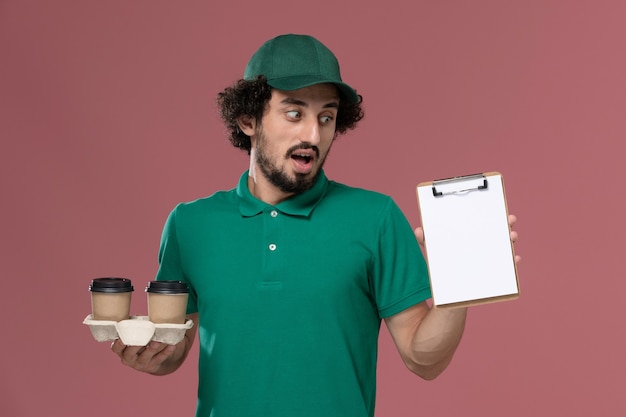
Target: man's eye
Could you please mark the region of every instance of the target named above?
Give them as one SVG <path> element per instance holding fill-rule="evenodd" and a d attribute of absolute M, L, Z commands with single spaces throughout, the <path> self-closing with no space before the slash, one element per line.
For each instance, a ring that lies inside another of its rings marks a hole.
<path fill-rule="evenodd" d="M 333 118 L 332 116 L 322 116 L 320 119 L 321 123 L 325 124 L 330 122 L 334 119 Z"/>
<path fill-rule="evenodd" d="M 298 119 L 300 117 L 300 113 L 301 112 L 293 110 L 295 111 L 289 111 L 286 113 L 288 117 L 294 119 Z"/>

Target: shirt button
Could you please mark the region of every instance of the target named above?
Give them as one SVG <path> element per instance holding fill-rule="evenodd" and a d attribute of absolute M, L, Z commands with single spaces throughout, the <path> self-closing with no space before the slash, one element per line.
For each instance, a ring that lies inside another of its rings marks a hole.
<path fill-rule="evenodd" d="M 272 243 L 270 245 L 269 243 L 269 247 L 268 245 L 270 251 L 272 251 L 276 250 L 276 244 Z"/>
<path fill-rule="evenodd" d="M 278 213 L 276 210 L 272 210 L 270 214 L 271 214 L 272 217 L 277 217 Z"/>

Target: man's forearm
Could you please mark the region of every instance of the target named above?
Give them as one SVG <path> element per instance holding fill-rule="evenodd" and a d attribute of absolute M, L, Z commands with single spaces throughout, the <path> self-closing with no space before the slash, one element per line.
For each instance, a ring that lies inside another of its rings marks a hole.
<path fill-rule="evenodd" d="M 464 330 L 467 312 L 467 308 L 458 308 L 450 309 L 432 308 L 421 322 L 414 335 L 411 346 L 411 361 L 407 366 L 415 373 L 426 379 L 434 379 L 445 369 L 450 362 L 460 342 Z"/>

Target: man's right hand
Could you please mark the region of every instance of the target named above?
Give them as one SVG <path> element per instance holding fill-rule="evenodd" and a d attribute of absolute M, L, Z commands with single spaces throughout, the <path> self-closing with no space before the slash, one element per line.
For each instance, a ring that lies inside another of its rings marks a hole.
<path fill-rule="evenodd" d="M 177 346 L 152 341 L 146 346 L 125 346 L 119 338 L 112 343 L 111 348 L 120 358 L 122 363 L 136 370 L 152 374 L 158 374 L 160 373 L 163 362 L 170 358 L 177 349 Z"/>
<path fill-rule="evenodd" d="M 173 372 L 180 367 L 186 358 L 192 346 L 199 325 L 197 312 L 188 316 L 194 323 L 193 327 L 187 330 L 182 341 L 175 345 L 170 345 L 160 342 L 152 341 L 146 346 L 125 346 L 120 339 L 115 340 L 111 346 L 111 350 L 120 358 L 122 363 L 136 370 L 155 375 L 165 375 Z"/>

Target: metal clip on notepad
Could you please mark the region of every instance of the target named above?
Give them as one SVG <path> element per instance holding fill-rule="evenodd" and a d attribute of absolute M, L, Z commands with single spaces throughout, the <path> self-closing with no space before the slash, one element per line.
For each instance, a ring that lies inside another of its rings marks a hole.
<path fill-rule="evenodd" d="M 486 178 L 484 174 L 476 174 L 472 175 L 465 176 L 433 181 L 432 185 L 432 189 L 434 197 L 441 197 L 445 195 L 464 193 L 472 191 L 476 191 L 485 190 L 488 188 L 488 183 Z M 479 180 L 482 179 L 482 184 L 468 188 L 464 188 L 457 190 L 456 189 L 443 191 L 437 191 L 437 187 L 443 188 L 447 188 L 445 186 L 457 183 L 476 180 Z"/>

